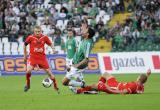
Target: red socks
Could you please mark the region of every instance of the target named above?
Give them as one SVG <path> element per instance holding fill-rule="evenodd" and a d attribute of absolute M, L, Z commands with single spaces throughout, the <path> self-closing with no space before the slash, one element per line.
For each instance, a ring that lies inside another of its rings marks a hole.
<path fill-rule="evenodd" d="M 26 76 L 26 84 L 29 88 L 30 86 L 30 81 L 31 73 L 27 73 Z"/>
<path fill-rule="evenodd" d="M 58 90 L 57 83 L 55 78 L 50 78 L 53 82 L 54 89 Z"/>
<path fill-rule="evenodd" d="M 91 91 L 92 89 L 92 87 L 90 86 L 86 86 L 85 88 L 81 88 L 77 90 L 77 93 L 80 94 L 85 92 L 86 91 Z"/>

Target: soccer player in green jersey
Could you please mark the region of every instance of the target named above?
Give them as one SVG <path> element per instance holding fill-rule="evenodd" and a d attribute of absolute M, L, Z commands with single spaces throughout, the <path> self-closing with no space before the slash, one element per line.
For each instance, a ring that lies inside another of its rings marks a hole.
<path fill-rule="evenodd" d="M 67 86 L 80 87 L 84 87 L 84 82 L 82 81 L 78 81 L 71 78 L 78 78 L 80 77 L 82 72 L 88 65 L 90 51 L 91 51 L 93 43 L 92 40 L 93 35 L 94 37 L 95 31 L 93 29 L 88 27 L 87 24 L 83 24 L 81 30 L 82 28 L 82 36 L 83 38 L 79 45 L 77 50 L 73 58 L 72 64 L 69 71 L 64 78 L 62 82 L 63 84 L 63 85 Z"/>
<path fill-rule="evenodd" d="M 69 69 L 72 64 L 72 61 L 73 57 L 75 54 L 77 48 L 77 44 L 75 38 L 75 31 L 72 29 L 68 29 L 68 34 L 66 43 L 65 47 L 66 45 L 66 54 L 67 52 L 66 57 L 66 66 L 68 71 L 68 67 Z"/>
<path fill-rule="evenodd" d="M 72 29 L 68 29 L 68 34 L 66 43 L 65 47 L 66 45 L 66 67 L 67 69 L 66 74 L 69 74 L 69 70 L 70 70 L 72 64 L 73 56 L 74 56 L 77 49 L 77 45 L 75 37 L 75 31 Z M 83 79 L 83 77 L 79 78 L 81 77 L 77 77 L 76 80 L 79 79 L 77 80 L 82 79 Z M 70 86 L 69 87 L 71 90 L 75 87 Z M 80 76 L 82 76 L 81 74 Z"/>

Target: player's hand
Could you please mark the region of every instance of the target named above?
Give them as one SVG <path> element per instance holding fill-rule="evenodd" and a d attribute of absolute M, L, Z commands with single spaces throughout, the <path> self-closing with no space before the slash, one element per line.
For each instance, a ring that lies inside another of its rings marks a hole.
<path fill-rule="evenodd" d="M 76 68 L 78 68 L 78 64 L 73 64 L 72 66 Z"/>
<path fill-rule="evenodd" d="M 55 49 L 52 49 L 52 54 L 57 54 L 57 50 L 56 52 Z"/>
<path fill-rule="evenodd" d="M 148 69 L 146 74 L 147 74 L 148 77 L 151 73 L 151 69 Z"/>
<path fill-rule="evenodd" d="M 23 59 L 26 64 L 27 61 L 27 57 L 25 56 L 24 55 Z"/>
<path fill-rule="evenodd" d="M 67 68 L 68 73 L 71 69 L 70 67 L 67 67 Z"/>

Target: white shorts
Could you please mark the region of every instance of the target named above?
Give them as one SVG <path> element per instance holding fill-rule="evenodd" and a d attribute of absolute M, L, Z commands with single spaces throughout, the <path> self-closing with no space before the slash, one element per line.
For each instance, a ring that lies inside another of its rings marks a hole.
<path fill-rule="evenodd" d="M 71 68 L 69 72 L 68 71 L 65 77 L 69 79 L 73 78 L 77 79 L 81 81 L 83 81 L 83 74 L 82 74 L 84 71 L 84 69 L 78 69 L 72 66 L 71 67 Z"/>
<path fill-rule="evenodd" d="M 70 59 L 66 58 L 66 67 L 70 67 L 72 64 L 72 59 Z"/>

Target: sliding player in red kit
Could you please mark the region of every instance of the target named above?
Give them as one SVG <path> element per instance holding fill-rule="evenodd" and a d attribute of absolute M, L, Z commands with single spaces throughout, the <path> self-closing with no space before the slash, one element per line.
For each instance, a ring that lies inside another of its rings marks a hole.
<path fill-rule="evenodd" d="M 78 94 L 85 93 L 97 93 L 92 91 L 100 91 L 105 92 L 111 94 L 139 94 L 144 92 L 144 84 L 147 80 L 151 73 L 151 70 L 149 69 L 146 74 L 143 74 L 139 75 L 136 81 L 128 82 L 118 82 L 115 77 L 108 73 L 107 72 L 103 74 L 102 75 L 99 80 L 97 84 L 92 84 L 91 86 L 87 86 L 84 88 L 77 89 L 75 90 L 71 90 L 74 92 Z"/>
<path fill-rule="evenodd" d="M 24 88 L 24 91 L 27 92 L 30 88 L 30 83 L 31 71 L 36 67 L 38 67 L 44 70 L 48 75 L 53 82 L 53 86 L 56 91 L 58 91 L 57 83 L 55 77 L 52 73 L 50 68 L 45 54 L 45 50 L 44 45 L 46 44 L 52 48 L 54 54 L 54 47 L 52 43 L 49 39 L 48 36 L 42 35 L 41 31 L 42 31 L 40 26 L 35 26 L 34 30 L 34 34 L 33 35 L 29 35 L 25 41 L 24 46 L 24 61 L 27 62 L 26 80 L 26 84 Z M 27 60 L 27 51 L 26 46 L 29 44 L 30 48 L 29 57 Z"/>

